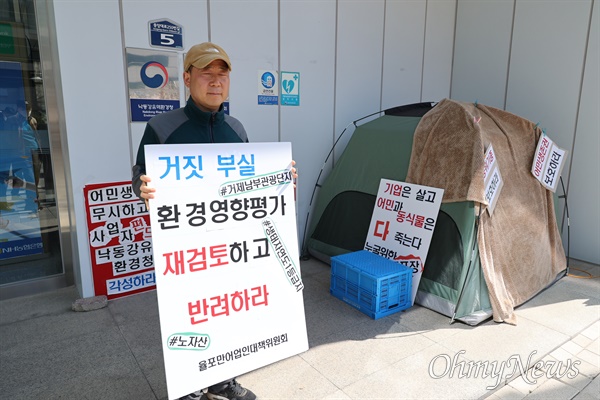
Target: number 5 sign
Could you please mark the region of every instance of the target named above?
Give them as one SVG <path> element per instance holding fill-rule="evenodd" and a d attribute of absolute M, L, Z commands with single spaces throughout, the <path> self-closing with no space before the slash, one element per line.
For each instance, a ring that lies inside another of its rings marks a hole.
<path fill-rule="evenodd" d="M 149 21 L 149 32 L 150 46 L 155 47 L 177 49 L 183 49 L 183 30 L 182 26 L 168 19 L 163 19 L 161 20 L 157 20 Z"/>

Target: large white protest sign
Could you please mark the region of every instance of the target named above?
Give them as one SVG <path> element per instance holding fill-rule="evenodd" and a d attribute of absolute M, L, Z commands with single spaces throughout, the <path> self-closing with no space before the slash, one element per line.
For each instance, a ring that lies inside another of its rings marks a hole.
<path fill-rule="evenodd" d="M 567 152 L 559 147 L 544 133 L 543 133 L 538 142 L 533 162 L 531 171 L 535 178 L 545 187 L 555 193 L 563 166 L 564 166 Z"/>
<path fill-rule="evenodd" d="M 298 252 L 294 193 L 291 170 L 291 145 L 287 143 L 151 145 L 145 147 L 148 176 L 152 178 L 150 185 L 156 188 L 155 198 L 150 203 L 158 303 L 161 325 L 162 342 L 169 398 L 173 399 L 304 351 L 308 349 Z"/>
<path fill-rule="evenodd" d="M 412 292 L 412 305 L 414 303 L 420 280 L 425 266 L 425 262 L 443 195 L 443 189 L 435 188 L 385 179 L 381 179 L 376 201 L 364 249 L 380 255 L 413 269 Z"/>

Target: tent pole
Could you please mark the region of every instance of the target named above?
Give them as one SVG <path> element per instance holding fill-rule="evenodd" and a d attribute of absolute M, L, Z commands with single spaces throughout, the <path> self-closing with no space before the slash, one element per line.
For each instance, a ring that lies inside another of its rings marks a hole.
<path fill-rule="evenodd" d="M 302 258 L 308 259 L 307 251 L 306 246 L 306 236 L 308 227 L 310 212 L 314 198 L 317 188 L 321 186 L 319 183 L 322 174 L 327 163 L 337 144 L 347 129 L 352 123 L 349 123 L 345 128 L 340 135 L 336 140 L 330 150 L 322 166 L 316 181 L 311 197 L 304 229 L 302 244 L 301 253 Z"/>
<path fill-rule="evenodd" d="M 567 243 L 566 266 L 565 275 L 562 277 L 569 275 L 569 271 L 570 267 L 569 265 L 570 251 L 570 222 L 568 206 L 567 197 L 567 193 L 566 193 L 564 184 L 561 175 L 560 180 L 560 181 L 563 191 L 563 196 L 559 196 L 559 198 L 564 197 L 565 201 L 565 208 L 567 219 Z"/>
<path fill-rule="evenodd" d="M 354 125 L 356 129 L 358 127 L 356 123 L 362 120 L 381 113 L 386 111 L 385 110 L 381 110 L 374 113 L 370 114 L 351 122 L 347 125 L 339 136 L 334 143 L 329 152 L 322 166 L 316 181 L 311 197 L 309 204 L 308 211 L 305 223 L 303 237 L 302 235 L 301 258 L 307 260 L 308 258 L 306 244 L 306 236 L 308 227 L 310 212 L 314 198 L 317 188 L 322 186 L 319 183 L 322 174 L 327 163 L 335 148 L 339 141 L 346 131 L 350 125 Z"/>

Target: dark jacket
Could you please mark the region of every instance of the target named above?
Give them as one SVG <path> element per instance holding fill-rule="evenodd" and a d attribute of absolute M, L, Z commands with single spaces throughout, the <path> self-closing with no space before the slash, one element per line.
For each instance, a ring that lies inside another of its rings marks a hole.
<path fill-rule="evenodd" d="M 134 191 L 139 198 L 141 185 L 140 176 L 145 174 L 145 161 L 144 144 L 174 144 L 197 143 L 225 143 L 248 142 L 247 134 L 241 122 L 225 113 L 222 105 L 218 112 L 205 112 L 199 109 L 190 97 L 185 107 L 157 115 L 148 122 L 138 149 L 136 163 L 132 169 L 132 185 Z"/>

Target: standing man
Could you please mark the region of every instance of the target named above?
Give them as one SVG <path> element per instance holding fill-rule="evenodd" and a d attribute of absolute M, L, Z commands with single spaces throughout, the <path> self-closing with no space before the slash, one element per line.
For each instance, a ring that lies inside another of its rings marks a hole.
<path fill-rule="evenodd" d="M 224 112 L 223 103 L 228 97 L 230 80 L 231 62 L 225 51 L 219 46 L 208 41 L 192 47 L 186 55 L 184 62 L 184 82 L 190 91 L 190 96 L 185 107 L 157 115 L 148 122 L 137 153 L 136 164 L 132 169 L 132 183 L 134 192 L 145 201 L 153 198 L 155 189 L 147 186 L 151 179 L 145 175 L 145 162 L 144 145 L 149 144 L 214 143 L 225 143 L 248 142 L 246 131 L 239 121 Z M 233 378 L 208 388 L 206 395 L 209 400 L 253 400 L 257 397 L 251 391 L 244 388 Z M 202 393 L 199 390 L 180 399 L 199 399 Z"/>

